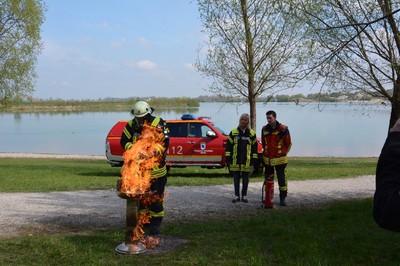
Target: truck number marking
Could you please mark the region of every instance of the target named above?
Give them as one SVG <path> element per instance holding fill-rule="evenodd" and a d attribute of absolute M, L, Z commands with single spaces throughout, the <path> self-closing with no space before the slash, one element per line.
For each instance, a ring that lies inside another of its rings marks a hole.
<path fill-rule="evenodd" d="M 183 152 L 183 146 L 179 145 L 180 146 L 175 146 L 169 147 L 168 152 L 168 154 L 172 153 L 173 154 L 177 154 L 181 155 L 183 154 L 182 150 Z"/>

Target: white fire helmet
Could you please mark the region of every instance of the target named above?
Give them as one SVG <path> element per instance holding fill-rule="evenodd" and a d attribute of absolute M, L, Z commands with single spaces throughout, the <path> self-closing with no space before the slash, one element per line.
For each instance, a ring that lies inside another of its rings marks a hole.
<path fill-rule="evenodd" d="M 148 114 L 151 113 L 152 113 L 152 109 L 147 102 L 143 101 L 138 101 L 133 107 L 133 108 L 131 111 L 132 114 L 136 117 L 143 117 Z"/>

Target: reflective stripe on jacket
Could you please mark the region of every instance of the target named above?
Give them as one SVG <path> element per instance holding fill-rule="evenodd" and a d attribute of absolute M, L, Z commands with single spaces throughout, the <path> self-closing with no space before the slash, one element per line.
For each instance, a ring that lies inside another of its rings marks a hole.
<path fill-rule="evenodd" d="M 234 128 L 230 133 L 227 140 L 226 148 L 226 152 L 225 154 L 227 162 L 230 166 L 230 171 L 236 171 L 251 172 L 252 168 L 252 159 L 258 159 L 257 148 L 257 142 L 256 133 L 251 129 L 247 129 L 243 132 L 240 128 Z"/>
<path fill-rule="evenodd" d="M 288 163 L 287 155 L 290 150 L 292 144 L 290 134 L 287 126 L 283 125 L 276 121 L 276 125 L 274 129 L 268 124 L 262 128 L 261 135 L 262 143 L 264 151 L 263 154 L 263 160 L 266 165 L 272 166 L 286 164 Z"/>

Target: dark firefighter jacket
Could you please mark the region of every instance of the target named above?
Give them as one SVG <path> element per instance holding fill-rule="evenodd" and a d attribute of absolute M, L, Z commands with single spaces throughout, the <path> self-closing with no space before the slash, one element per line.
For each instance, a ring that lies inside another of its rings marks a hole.
<path fill-rule="evenodd" d="M 263 127 L 261 132 L 261 136 L 262 144 L 264 150 L 263 155 L 263 160 L 266 165 L 274 166 L 279 165 L 288 164 L 287 155 L 290 150 L 292 144 L 290 134 L 287 126 L 283 125 L 276 121 L 276 125 L 275 128 L 268 124 Z"/>
<path fill-rule="evenodd" d="M 243 132 L 239 127 L 232 130 L 229 135 L 227 141 L 225 154 L 227 163 L 230 167 L 230 171 L 236 171 L 251 172 L 253 163 L 258 160 L 257 147 L 257 139 L 254 130 L 250 129 L 247 129 Z"/>
<path fill-rule="evenodd" d="M 400 156 L 400 132 L 391 132 L 388 136 L 382 149 L 378 162 L 376 172 L 376 189 L 374 197 L 373 217 L 379 226 L 386 229 L 400 232 Z"/>
<path fill-rule="evenodd" d="M 158 127 L 162 129 L 164 134 L 164 145 L 165 149 L 162 157 L 160 161 L 159 165 L 155 166 L 154 167 L 151 172 L 151 177 L 156 178 L 164 176 L 167 174 L 166 164 L 165 160 L 166 158 L 166 154 L 169 144 L 169 131 L 164 120 L 150 115 L 146 116 L 146 123 L 154 127 Z M 121 145 L 124 150 L 127 150 L 131 148 L 140 136 L 142 131 L 142 126 L 140 126 L 138 122 L 134 119 L 128 122 L 125 127 L 122 134 L 120 142 Z"/>

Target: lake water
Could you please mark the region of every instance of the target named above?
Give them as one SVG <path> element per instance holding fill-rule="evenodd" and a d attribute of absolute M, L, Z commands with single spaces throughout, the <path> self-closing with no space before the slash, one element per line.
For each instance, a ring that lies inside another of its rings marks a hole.
<path fill-rule="evenodd" d="M 271 103 L 265 104 L 257 103 L 257 136 L 260 136 L 261 127 L 267 123 L 265 113 L 269 110 L 275 110 L 277 114 L 277 120 L 289 127 L 293 144 L 290 156 L 341 157 L 378 157 L 387 134 L 391 107 L 378 105 L 361 105 L 344 103 L 336 104 L 318 104 L 314 103 L 303 106 L 299 106 L 292 103 Z M 69 154 L 86 155 L 104 155 L 105 138 L 111 127 L 119 120 L 132 118 L 128 112 L 90 112 L 62 114 L 58 113 L 44 113 L 0 114 L 0 152 Z M 198 116 L 210 116 L 216 125 L 228 132 L 238 125 L 239 116 L 245 112 L 250 112 L 247 105 L 208 103 L 201 103 L 200 107 L 187 111 Z M 154 114 L 165 119 L 178 119 L 183 114 L 172 111 L 157 112 L 157 109 Z"/>

